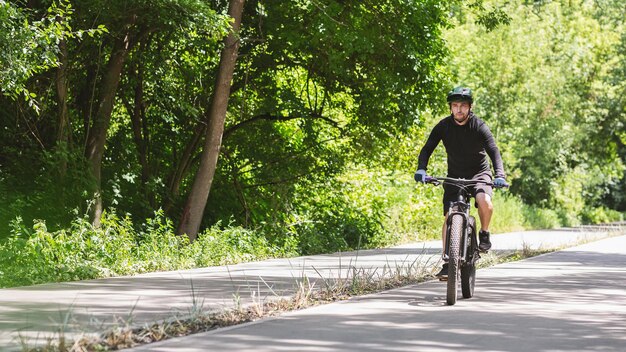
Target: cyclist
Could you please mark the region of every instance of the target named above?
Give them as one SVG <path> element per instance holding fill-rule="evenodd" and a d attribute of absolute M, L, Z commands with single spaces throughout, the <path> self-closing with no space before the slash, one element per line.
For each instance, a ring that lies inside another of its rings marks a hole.
<path fill-rule="evenodd" d="M 464 87 L 457 87 L 448 93 L 447 98 L 451 114 L 443 119 L 434 127 L 419 154 L 417 170 L 414 177 L 417 182 L 424 182 L 429 159 L 439 142 L 443 141 L 447 155 L 448 177 L 461 178 L 491 182 L 498 187 L 506 184 L 502 158 L 493 136 L 487 125 L 472 112 L 473 97 L 471 89 Z M 491 247 L 489 226 L 493 210 L 492 197 L 492 186 L 479 184 L 469 190 L 475 198 L 481 228 L 479 232 L 479 250 L 486 253 Z M 457 192 L 456 187 L 444 184 L 443 209 L 445 219 L 442 231 L 444 252 L 445 250 L 447 212 Z M 445 278 L 448 273 L 448 263 L 444 263 L 442 268 L 436 277 Z M 487 155 L 491 160 L 495 173 L 494 181 Z"/>

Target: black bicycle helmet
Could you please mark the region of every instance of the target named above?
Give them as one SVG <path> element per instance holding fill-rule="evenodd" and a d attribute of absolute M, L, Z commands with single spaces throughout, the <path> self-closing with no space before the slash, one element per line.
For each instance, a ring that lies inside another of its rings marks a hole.
<path fill-rule="evenodd" d="M 466 87 L 456 87 L 448 93 L 447 97 L 447 101 L 448 103 L 455 102 L 466 102 L 473 103 L 473 97 L 471 89 Z"/>

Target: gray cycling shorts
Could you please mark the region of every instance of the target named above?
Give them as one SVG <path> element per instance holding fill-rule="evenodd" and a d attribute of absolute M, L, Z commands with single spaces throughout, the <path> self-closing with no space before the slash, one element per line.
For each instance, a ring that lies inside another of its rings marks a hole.
<path fill-rule="evenodd" d="M 443 208 L 443 212 L 444 216 L 447 214 L 452 203 L 452 202 L 456 201 L 456 196 L 458 192 L 458 187 L 454 186 L 455 185 L 444 184 Z M 479 193 L 485 193 L 492 197 L 493 191 L 493 187 L 483 184 L 476 184 L 478 185 L 469 188 L 472 196 L 475 197 Z M 493 178 L 490 174 L 478 174 L 471 179 L 474 180 L 478 180 L 486 182 L 492 182 Z M 477 205 L 475 202 L 475 208 Z"/>

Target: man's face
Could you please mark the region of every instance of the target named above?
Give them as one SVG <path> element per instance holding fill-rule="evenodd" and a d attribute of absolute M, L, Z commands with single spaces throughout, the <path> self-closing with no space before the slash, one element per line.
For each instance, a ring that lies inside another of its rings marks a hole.
<path fill-rule="evenodd" d="M 468 102 L 451 102 L 450 105 L 451 112 L 453 115 L 455 122 L 460 125 L 464 125 L 468 120 L 469 112 L 471 108 L 471 104 Z"/>

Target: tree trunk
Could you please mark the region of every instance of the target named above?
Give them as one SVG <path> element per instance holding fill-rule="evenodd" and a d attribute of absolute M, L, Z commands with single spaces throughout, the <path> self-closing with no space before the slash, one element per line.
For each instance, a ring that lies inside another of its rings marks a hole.
<path fill-rule="evenodd" d="M 68 114 L 68 104 L 67 100 L 68 94 L 67 71 L 68 65 L 68 53 L 66 39 L 61 39 L 58 45 L 59 51 L 59 60 L 60 64 L 56 71 L 55 83 L 57 104 L 58 108 L 58 127 L 56 139 L 56 148 L 69 148 L 71 143 L 71 132 Z M 62 184 L 67 173 L 67 159 L 63 158 L 59 166 L 59 178 Z"/>
<path fill-rule="evenodd" d="M 179 235 L 186 234 L 192 242 L 197 236 L 215 172 L 224 129 L 224 125 L 233 74 L 236 62 L 239 44 L 239 32 L 244 4 L 244 0 L 230 0 L 228 14 L 234 19 L 232 31 L 225 40 L 225 45 L 221 54 L 218 74 L 209 112 L 207 130 L 199 168 L 195 176 L 192 188 L 185 205 L 178 230 Z"/>
<path fill-rule="evenodd" d="M 82 118 L 82 126 L 86 136 L 89 134 L 90 125 L 91 121 L 93 106 L 95 99 L 96 84 L 98 72 L 100 71 L 99 63 L 96 58 L 91 55 L 86 66 L 86 76 L 84 82 L 79 88 L 74 102 L 80 115 Z"/>
<path fill-rule="evenodd" d="M 205 122 L 197 125 L 191 138 L 187 144 L 183 152 L 179 158 L 175 168 L 168 178 L 168 196 L 164 206 L 165 213 L 169 213 L 170 209 L 174 206 L 174 203 L 178 198 L 180 194 L 180 186 L 192 163 L 193 156 L 199 145 L 202 139 L 202 136 L 205 132 L 206 127 Z"/>
<path fill-rule="evenodd" d="M 60 64 L 56 71 L 56 77 L 55 81 L 58 110 L 58 121 L 57 140 L 57 144 L 65 143 L 69 144 L 71 135 L 69 131 L 68 105 L 67 101 L 68 91 L 67 77 L 68 57 L 67 43 L 64 38 L 59 43 L 59 58 Z"/>
<path fill-rule="evenodd" d="M 114 106 L 114 101 L 120 80 L 122 69 L 130 47 L 129 42 L 129 37 L 128 35 L 123 38 L 116 40 L 101 85 L 98 103 L 98 107 L 87 136 L 85 155 L 91 166 L 92 173 L 96 184 L 92 214 L 92 222 L 94 226 L 99 226 L 103 209 L 101 193 L 101 167 L 103 154 L 112 111 Z"/>
<path fill-rule="evenodd" d="M 151 176 L 148 159 L 148 142 L 149 138 L 147 128 L 146 113 L 146 104 L 144 100 L 143 87 L 143 68 L 141 62 L 138 62 L 136 70 L 136 82 L 134 98 L 134 104 L 129 111 L 131 118 L 133 134 L 133 139 L 136 145 L 138 153 L 138 157 L 141 165 L 141 188 L 145 197 L 149 204 L 153 205 L 153 198 L 150 190 L 147 184 Z"/>

